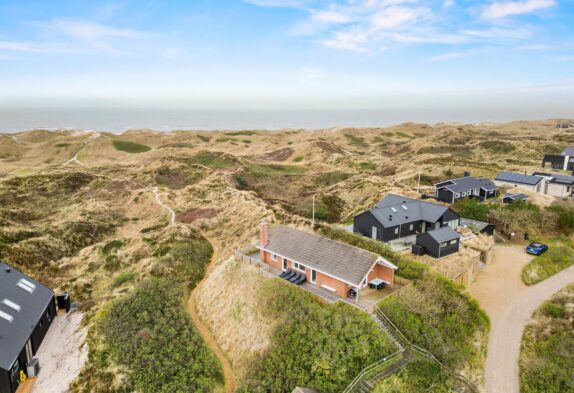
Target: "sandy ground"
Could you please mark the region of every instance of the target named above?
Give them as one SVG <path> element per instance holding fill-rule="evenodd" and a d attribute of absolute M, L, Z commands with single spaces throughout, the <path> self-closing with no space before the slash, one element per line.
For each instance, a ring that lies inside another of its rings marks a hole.
<path fill-rule="evenodd" d="M 574 282 L 574 266 L 569 268 L 534 286 L 528 287 L 521 282 L 521 269 L 533 258 L 524 252 L 523 247 L 519 245 L 498 245 L 493 248 L 492 262 L 484 271 L 478 274 L 470 289 L 471 295 L 479 300 L 482 307 L 487 313 L 491 320 L 485 375 L 487 393 L 518 393 L 520 389 L 519 378 L 519 359 L 521 340 L 524 329 L 536 308 L 555 293 L 570 283 Z"/>
<path fill-rule="evenodd" d="M 70 384 L 78 375 L 88 357 L 88 351 L 85 341 L 87 330 L 81 324 L 83 314 L 77 311 L 73 311 L 68 314 L 56 318 L 49 330 L 39 350 L 35 356 L 39 358 L 41 370 L 32 393 L 63 393 L 67 392 Z"/>
<path fill-rule="evenodd" d="M 511 302 L 515 300 L 526 287 L 521 278 L 522 269 L 533 257 L 526 254 L 522 245 L 510 244 L 498 244 L 493 247 L 491 257 L 491 261 L 486 268 L 477 274 L 475 280 L 469 288 L 471 296 L 477 299 L 482 307 L 493 321 L 501 315 Z"/>

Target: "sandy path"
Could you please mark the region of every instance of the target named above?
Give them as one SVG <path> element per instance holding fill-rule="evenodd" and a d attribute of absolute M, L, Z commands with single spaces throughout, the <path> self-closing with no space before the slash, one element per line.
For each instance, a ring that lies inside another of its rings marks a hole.
<path fill-rule="evenodd" d="M 174 210 L 169 206 L 164 204 L 161 200 L 161 195 L 162 195 L 157 187 L 152 187 L 152 191 L 154 194 L 156 202 L 164 209 L 168 211 L 170 215 L 170 226 L 175 226 L 176 224 L 176 214 Z"/>
<path fill-rule="evenodd" d="M 69 385 L 79 374 L 88 357 L 88 349 L 85 343 L 87 329 L 81 326 L 83 314 L 74 310 L 68 314 L 57 316 L 45 337 L 36 355 L 40 362 L 41 371 L 32 390 L 32 393 L 64 393 L 69 391 Z"/>
<path fill-rule="evenodd" d="M 225 381 L 225 393 L 233 393 L 234 389 L 234 383 L 233 370 L 231 364 L 223 351 L 211 333 L 208 327 L 204 324 L 199 316 L 197 309 L 197 301 L 196 297 L 197 293 L 210 273 L 216 265 L 218 257 L 218 250 L 214 243 L 210 241 L 213 248 L 213 254 L 210 263 L 202 280 L 196 285 L 191 294 L 188 301 L 188 310 L 195 325 L 207 346 L 215 353 L 221 364 L 223 369 Z"/>
<path fill-rule="evenodd" d="M 521 269 L 532 258 L 526 254 L 521 246 L 509 245 L 497 245 L 494 250 L 492 264 L 484 271 L 480 273 L 470 290 L 471 295 L 477 298 L 491 319 L 491 328 L 489 339 L 485 375 L 487 393 L 516 393 L 520 392 L 519 375 L 519 358 L 522 335 L 526 324 L 535 310 L 543 302 L 561 289 L 574 281 L 574 266 L 567 269 L 534 286 L 526 287 L 521 281 Z"/>

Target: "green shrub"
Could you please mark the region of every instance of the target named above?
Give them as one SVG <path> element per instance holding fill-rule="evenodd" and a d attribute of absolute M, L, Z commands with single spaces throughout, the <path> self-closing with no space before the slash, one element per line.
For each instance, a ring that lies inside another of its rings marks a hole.
<path fill-rule="evenodd" d="M 304 173 L 306 170 L 306 168 L 302 166 L 289 165 L 267 164 L 250 164 L 248 167 L 249 172 L 256 175 L 278 174 L 293 173 L 297 174 L 300 173 Z"/>
<path fill-rule="evenodd" d="M 486 352 L 486 338 L 489 326 L 489 321 L 486 315 L 479 307 L 476 301 L 464 293 L 464 288 L 454 283 L 438 273 L 428 270 L 414 284 L 395 295 L 384 299 L 380 304 L 381 309 L 394 323 L 412 343 L 427 349 L 448 366 L 456 370 L 467 368 L 480 368 Z"/>
<path fill-rule="evenodd" d="M 117 240 L 117 239 L 109 242 L 104 245 L 101 250 L 102 255 L 106 256 L 113 252 L 114 252 L 121 248 L 124 244 L 122 240 Z"/>
<path fill-rule="evenodd" d="M 341 198 L 336 195 L 322 195 L 316 203 L 315 208 L 315 219 L 326 221 L 331 223 L 340 221 L 341 215 L 345 206 L 345 202 Z M 312 218 L 313 209 L 311 205 L 307 211 L 307 217 Z"/>
<path fill-rule="evenodd" d="M 564 318 L 566 314 L 566 310 L 564 306 L 560 304 L 556 304 L 551 302 L 547 302 L 543 305 L 542 309 L 545 315 L 546 315 L 553 318 Z"/>
<path fill-rule="evenodd" d="M 222 153 L 217 153 L 205 151 L 196 154 L 189 160 L 193 163 L 203 165 L 210 168 L 215 169 L 225 169 L 231 167 L 235 165 L 235 159 Z"/>
<path fill-rule="evenodd" d="M 226 132 L 223 134 L 230 136 L 250 136 L 255 135 L 258 133 L 255 131 L 234 131 L 230 132 Z"/>
<path fill-rule="evenodd" d="M 488 214 L 492 208 L 492 205 L 478 201 L 478 199 L 468 198 L 456 201 L 452 206 L 452 209 L 456 212 L 462 217 L 474 220 L 482 221 L 486 221 Z"/>
<path fill-rule="evenodd" d="M 366 162 L 361 162 L 358 164 L 358 168 L 361 170 L 369 170 L 369 171 L 377 169 L 377 164 L 369 161 L 364 161 Z"/>
<path fill-rule="evenodd" d="M 249 188 L 249 184 L 247 180 L 242 175 L 238 174 L 234 174 L 233 177 L 238 187 L 238 189 L 243 190 L 245 190 Z"/>
<path fill-rule="evenodd" d="M 104 263 L 103 268 L 108 271 L 115 271 L 119 268 L 121 264 L 119 259 L 117 255 L 113 254 L 111 255 L 107 255 L 104 260 Z"/>
<path fill-rule="evenodd" d="M 179 143 L 170 143 L 159 146 L 158 149 L 171 148 L 193 148 L 193 144 L 189 143 L 181 142 L 177 142 Z"/>
<path fill-rule="evenodd" d="M 222 381 L 222 372 L 216 358 L 205 345 L 185 310 L 182 300 L 184 295 L 183 287 L 170 280 L 149 279 L 142 282 L 129 294 L 113 302 L 104 312 L 98 325 L 98 329 L 105 338 L 105 345 L 114 361 L 129 369 L 128 380 L 135 389 L 144 393 L 169 392 L 213 392 L 216 384 Z"/>
<path fill-rule="evenodd" d="M 351 174 L 345 172 L 339 171 L 333 171 L 331 172 L 325 172 L 320 174 L 315 177 L 315 182 L 320 185 L 325 186 L 330 186 L 336 184 L 349 178 Z"/>
<path fill-rule="evenodd" d="M 293 162 L 300 162 L 304 160 L 304 157 L 302 156 L 297 156 L 293 158 Z"/>
<path fill-rule="evenodd" d="M 568 235 L 574 233 L 574 208 L 565 207 L 563 206 L 554 205 L 549 207 L 549 210 L 557 214 L 558 216 L 558 223 L 560 231 L 564 234 Z"/>
<path fill-rule="evenodd" d="M 197 134 L 197 138 L 201 140 L 203 142 L 208 143 L 211 139 L 212 138 L 208 136 L 198 135 Z"/>
<path fill-rule="evenodd" d="M 429 392 L 436 393 L 456 393 L 456 389 L 452 388 L 448 377 L 436 362 L 428 361 L 418 361 L 411 364 L 377 384 L 374 393 L 425 393 Z"/>
<path fill-rule="evenodd" d="M 132 281 L 135 279 L 136 275 L 134 272 L 122 272 L 115 278 L 111 286 L 112 288 L 116 288 L 122 285 L 127 282 Z"/>
<path fill-rule="evenodd" d="M 134 154 L 137 153 L 141 153 L 146 152 L 152 150 L 149 146 L 129 141 L 113 140 L 112 142 L 114 147 L 116 150 Z"/>
<path fill-rule="evenodd" d="M 369 315 L 349 305 L 342 303 L 327 305 L 320 302 L 314 295 L 279 280 L 270 280 L 264 283 L 264 287 L 258 297 L 266 300 L 262 311 L 265 317 L 278 320 L 269 349 L 252 365 L 246 382 L 240 391 L 253 393 L 274 392 L 291 392 L 296 386 L 305 386 L 321 392 L 340 392 L 353 380 L 360 370 L 396 350 L 386 336 Z"/>

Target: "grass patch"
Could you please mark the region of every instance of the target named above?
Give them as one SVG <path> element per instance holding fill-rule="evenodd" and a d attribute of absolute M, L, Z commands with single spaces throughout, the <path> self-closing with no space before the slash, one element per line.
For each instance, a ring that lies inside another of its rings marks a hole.
<path fill-rule="evenodd" d="M 533 320 L 526 328 L 523 336 L 520 360 L 520 389 L 522 393 L 551 393 L 570 392 L 574 391 L 574 342 L 574 330 L 571 323 L 574 319 L 574 285 L 570 285 L 558 293 L 550 300 L 546 302 L 534 313 Z"/>
<path fill-rule="evenodd" d="M 360 170 L 367 170 L 371 171 L 377 169 L 377 164 L 373 162 L 367 161 L 363 162 L 361 162 L 357 165 Z"/>
<path fill-rule="evenodd" d="M 247 167 L 250 173 L 258 175 L 271 174 L 295 174 L 304 173 L 306 170 L 306 168 L 302 166 L 288 165 L 266 164 L 251 164 Z"/>
<path fill-rule="evenodd" d="M 215 169 L 224 169 L 228 168 L 233 167 L 236 163 L 234 159 L 222 153 L 217 153 L 204 151 L 196 154 L 189 160 L 193 163 L 203 165 L 210 168 Z"/>
<path fill-rule="evenodd" d="M 349 133 L 344 134 L 344 135 L 348 140 L 351 145 L 363 147 L 367 147 L 368 143 L 366 142 L 364 137 L 359 137 Z"/>
<path fill-rule="evenodd" d="M 315 177 L 315 182 L 320 185 L 325 186 L 330 186 L 346 180 L 352 175 L 346 172 L 338 171 L 333 171 L 331 172 L 325 172 L 320 174 Z"/>
<path fill-rule="evenodd" d="M 304 157 L 302 156 L 297 156 L 293 158 L 293 162 L 300 162 L 304 160 Z"/>
<path fill-rule="evenodd" d="M 296 386 L 304 386 L 322 392 L 341 392 L 350 383 L 361 369 L 396 350 L 387 337 L 367 314 L 346 304 L 340 303 L 328 305 L 319 302 L 315 296 L 278 280 L 267 280 L 264 285 L 262 292 L 258 297 L 266 300 L 262 312 L 265 317 L 278 320 L 269 349 L 252 366 L 245 384 L 239 391 L 244 392 L 291 392 Z"/>
<path fill-rule="evenodd" d="M 114 140 L 112 142 L 114 147 L 116 150 L 134 154 L 146 152 L 151 150 L 151 147 L 146 145 L 128 141 Z"/>
<path fill-rule="evenodd" d="M 417 138 L 413 135 L 407 134 L 403 132 L 396 132 L 396 135 L 403 138 L 407 138 L 412 139 Z"/>
<path fill-rule="evenodd" d="M 523 268 L 522 275 L 523 282 L 527 285 L 533 285 L 544 280 L 574 264 L 574 246 L 571 239 L 566 238 L 546 242 L 549 246 L 549 250 L 545 253 L 535 258 Z"/>
<path fill-rule="evenodd" d="M 124 244 L 122 240 L 112 240 L 104 245 L 101 250 L 102 255 L 106 256 L 116 251 L 121 248 Z"/>
<path fill-rule="evenodd" d="M 252 136 L 257 134 L 257 132 L 255 131 L 235 131 L 231 132 L 225 132 L 224 135 L 233 136 Z"/>
<path fill-rule="evenodd" d="M 181 142 L 177 143 L 171 143 L 162 145 L 158 147 L 158 149 L 171 148 L 192 148 L 194 147 L 193 144 L 184 142 Z"/>
<path fill-rule="evenodd" d="M 517 149 L 512 143 L 504 141 L 496 140 L 491 140 L 487 141 L 480 142 L 478 146 L 486 150 L 488 150 L 494 153 L 508 153 L 512 152 Z"/>
<path fill-rule="evenodd" d="M 132 281 L 135 279 L 136 275 L 134 272 L 123 272 L 116 276 L 111 285 L 111 288 L 115 288 L 119 287 L 125 283 Z"/>
<path fill-rule="evenodd" d="M 197 135 L 197 138 L 201 140 L 203 142 L 208 143 L 211 139 L 211 137 L 202 135 Z"/>

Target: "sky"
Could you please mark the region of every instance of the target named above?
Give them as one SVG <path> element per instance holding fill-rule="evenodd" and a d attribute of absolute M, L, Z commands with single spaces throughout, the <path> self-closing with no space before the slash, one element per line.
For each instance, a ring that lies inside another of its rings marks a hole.
<path fill-rule="evenodd" d="M 20 0 L 0 0 L 0 107 L 101 106 L 137 106 L 215 108 L 426 108 L 519 107 L 560 108 L 574 113 L 574 1 L 570 0 L 245 0 L 120 0 L 113 1 Z"/>

